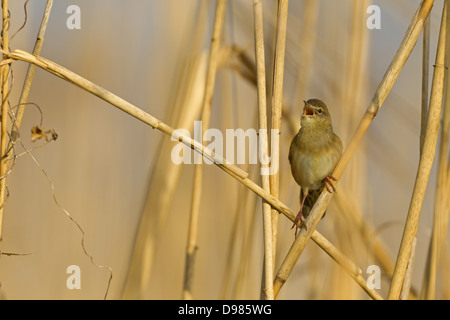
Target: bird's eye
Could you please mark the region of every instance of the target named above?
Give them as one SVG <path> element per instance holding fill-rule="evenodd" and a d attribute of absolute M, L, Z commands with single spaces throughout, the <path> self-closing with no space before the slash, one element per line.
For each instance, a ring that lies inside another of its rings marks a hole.
<path fill-rule="evenodd" d="M 322 109 L 320 108 L 316 110 L 318 111 L 317 112 L 320 114 L 322 113 Z"/>

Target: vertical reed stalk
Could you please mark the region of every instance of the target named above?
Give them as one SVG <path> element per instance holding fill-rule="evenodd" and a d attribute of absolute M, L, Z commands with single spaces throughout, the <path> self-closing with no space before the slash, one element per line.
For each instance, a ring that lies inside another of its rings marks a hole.
<path fill-rule="evenodd" d="M 316 34 L 320 2 L 315 0 L 306 0 L 304 6 L 303 21 L 300 36 L 300 42 L 301 49 L 299 53 L 299 63 L 297 71 L 297 76 L 294 94 L 294 98 L 292 102 L 293 106 L 297 106 L 299 102 L 306 99 L 305 95 L 308 93 L 308 89 L 311 78 L 313 68 L 314 56 L 314 52 L 316 49 L 316 42 L 317 38 Z M 295 126 L 298 132 L 299 121 L 296 116 Z"/>
<path fill-rule="evenodd" d="M 10 64 L 6 64 L 1 69 L 2 100 L 1 109 L 1 127 L 0 150 L 0 223 L 0 240 L 2 240 L 2 233 L 3 215 L 5 202 L 6 186 L 7 155 L 7 131 L 8 109 L 9 83 Z M 10 24 L 8 8 L 8 0 L 2 0 L 2 49 L 9 52 L 9 41 L 8 32 Z M 6 55 L 3 53 L 3 59 L 6 60 Z"/>
<path fill-rule="evenodd" d="M 281 127 L 281 122 L 283 99 L 283 88 L 285 55 L 286 37 L 288 10 L 288 0 L 278 0 L 277 22 L 276 35 L 274 65 L 274 75 L 272 105 L 272 129 L 280 135 Z M 279 197 L 279 177 L 280 147 L 279 143 L 280 139 L 275 139 L 270 143 L 275 145 L 271 147 L 273 154 L 271 154 L 272 168 L 275 168 L 276 172 L 271 172 L 270 179 L 270 191 L 273 196 L 277 198 Z M 272 257 L 275 262 L 276 256 L 276 244 L 278 224 L 278 218 L 279 214 L 274 208 L 272 211 L 272 237 L 273 253 Z"/>
<path fill-rule="evenodd" d="M 255 52 L 257 72 L 257 85 L 259 113 L 259 148 L 262 159 L 267 160 L 268 156 L 267 112 L 266 95 L 266 82 L 264 41 L 263 24 L 263 12 L 261 0 L 253 0 L 254 12 L 254 24 L 255 46 Z M 262 289 L 267 300 L 274 300 L 273 285 L 274 263 L 275 246 L 273 244 L 276 234 L 271 233 L 277 221 L 272 220 L 271 206 L 267 202 L 263 201 L 263 207 L 264 245 L 264 275 Z M 270 179 L 268 174 L 269 164 L 264 161 L 261 164 L 261 179 L 262 187 L 266 192 L 270 192 Z M 278 212 L 275 213 L 278 217 Z"/>
<path fill-rule="evenodd" d="M 419 163 L 413 192 L 401 243 L 388 296 L 389 299 L 399 299 L 400 293 L 404 280 L 408 262 L 412 253 L 411 251 L 417 232 L 421 208 L 434 158 L 435 156 L 437 140 L 441 111 L 443 96 L 444 77 L 446 21 L 446 5 L 445 3 L 441 23 L 435 68 L 433 78 L 430 102 L 426 128 L 422 152 Z"/>
<path fill-rule="evenodd" d="M 353 125 L 358 122 L 361 113 L 364 109 L 364 100 L 367 95 L 367 72 L 368 34 L 369 30 L 365 27 L 360 27 L 366 23 L 368 2 L 367 0 L 353 0 L 351 11 L 351 25 L 349 46 L 346 61 L 347 66 L 344 70 L 345 88 L 341 114 L 340 136 L 344 144 L 348 141 L 352 134 Z M 357 202 L 364 203 L 367 195 L 366 189 L 367 173 L 367 143 L 362 143 L 360 147 L 362 149 L 353 156 L 352 160 L 352 164 L 348 169 L 349 171 L 346 176 L 345 182 L 342 186 L 342 190 L 346 193 L 351 194 Z"/>
<path fill-rule="evenodd" d="M 218 66 L 220 42 L 223 29 L 226 4 L 227 0 L 217 0 L 214 24 L 210 50 L 203 102 L 201 119 L 202 123 L 202 137 L 209 126 L 212 100 L 214 92 L 216 76 Z M 183 299 L 192 299 L 192 287 L 195 263 L 195 255 L 197 247 L 197 233 L 199 213 L 199 209 L 201 201 L 202 186 L 203 168 L 202 164 L 195 164 L 194 175 L 194 183 L 189 224 L 184 276 L 183 295 Z"/>
<path fill-rule="evenodd" d="M 252 254 L 254 251 L 254 244 L 255 238 L 254 236 L 256 229 L 254 226 L 254 222 L 257 218 L 257 203 L 259 200 L 259 198 L 255 196 L 250 198 L 249 204 L 249 208 L 246 210 L 251 213 L 245 217 L 245 221 L 243 221 L 244 231 L 244 236 L 242 244 L 242 249 L 239 258 L 240 263 L 239 264 L 236 276 L 236 284 L 232 293 L 231 299 L 238 300 L 243 299 L 243 295 L 245 286 L 249 283 L 250 277 L 253 273 L 252 262 Z M 255 177 L 255 174 L 251 175 Z"/>
<path fill-rule="evenodd" d="M 437 184 L 435 194 L 433 224 L 432 232 L 427 261 L 426 273 L 425 273 L 423 290 L 424 298 L 428 300 L 436 299 L 436 293 L 438 271 L 440 260 L 440 255 L 445 245 L 448 223 L 449 205 L 448 200 L 450 192 L 450 188 L 447 173 L 449 163 L 448 150 L 450 123 L 450 89 L 449 72 L 447 68 L 445 72 L 446 79 L 445 88 L 445 97 L 440 141 L 439 148 L 437 179 Z M 450 56 L 450 7 L 447 1 L 446 50 L 446 65 L 448 65 Z"/>
<path fill-rule="evenodd" d="M 230 299 L 230 295 L 233 281 L 232 278 L 233 272 L 236 268 L 236 265 L 240 265 L 242 262 L 238 257 L 236 251 L 241 247 L 241 254 L 244 241 L 238 242 L 239 236 L 238 230 L 242 229 L 245 230 L 246 226 L 246 218 L 247 212 L 250 214 L 245 208 L 249 198 L 250 190 L 241 184 L 238 188 L 238 197 L 232 225 L 229 244 L 226 257 L 225 270 L 222 280 L 222 287 L 219 300 L 225 300 Z M 243 231 L 244 235 L 245 231 Z"/>

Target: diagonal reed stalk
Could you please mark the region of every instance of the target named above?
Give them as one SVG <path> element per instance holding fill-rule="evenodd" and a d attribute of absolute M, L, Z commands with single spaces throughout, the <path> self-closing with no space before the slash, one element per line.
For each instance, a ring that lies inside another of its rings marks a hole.
<path fill-rule="evenodd" d="M 405 272 L 405 279 L 402 288 L 400 298 L 400 300 L 408 300 L 410 295 L 411 282 L 414 263 L 416 253 L 416 249 L 417 237 L 414 237 L 412 245 L 411 252 L 408 262 L 407 268 Z"/>
<path fill-rule="evenodd" d="M 268 159 L 267 111 L 266 96 L 266 81 L 263 26 L 263 12 L 261 0 L 253 0 L 254 14 L 255 53 L 256 58 L 258 103 L 259 121 L 259 148 L 262 159 Z M 273 285 L 273 275 L 274 271 L 276 232 L 274 235 L 272 231 L 276 226 L 276 221 L 272 220 L 272 213 L 270 204 L 263 202 L 264 249 L 264 266 L 262 286 L 262 292 L 267 300 L 274 300 Z M 270 192 L 270 179 L 268 174 L 268 164 L 265 160 L 261 165 L 261 182 L 263 191 Z M 278 211 L 275 215 L 278 216 Z"/>
<path fill-rule="evenodd" d="M 4 207 L 6 201 L 5 197 L 6 191 L 6 173 L 8 160 L 7 157 L 7 131 L 8 109 L 9 83 L 10 64 L 4 64 L 1 68 L 2 103 L 1 104 L 1 123 L 0 154 L 0 240 L 2 240 L 2 231 Z M 3 50 L 9 50 L 9 37 L 8 32 L 10 24 L 8 8 L 8 0 L 2 0 L 2 46 Z M 6 60 L 7 55 L 3 54 L 3 60 Z"/>
<path fill-rule="evenodd" d="M 352 138 L 344 152 L 332 175 L 338 180 L 344 171 L 371 123 L 377 114 L 400 73 L 415 45 L 422 30 L 425 21 L 433 5 L 434 0 L 423 0 L 421 3 L 412 20 L 404 38 L 396 54 L 386 72 L 375 93 L 373 98 Z M 295 240 L 283 262 L 276 276 L 274 286 L 276 296 L 288 277 L 304 249 L 307 242 L 313 233 L 331 200 L 332 194 L 328 193 L 325 189 L 319 197 L 314 206 L 306 222 L 307 228 L 302 228 L 299 234 Z"/>
<path fill-rule="evenodd" d="M 194 175 L 194 182 L 192 199 L 187 242 L 183 290 L 183 299 L 192 299 L 192 287 L 194 274 L 195 260 L 197 244 L 197 232 L 202 190 L 203 164 L 195 164 Z M 202 137 L 209 126 L 210 120 L 211 109 L 219 57 L 220 43 L 223 27 L 227 0 L 217 0 L 215 18 L 206 78 L 205 89 L 202 108 L 202 114 L 201 118 L 202 124 Z"/>
<path fill-rule="evenodd" d="M 220 156 L 215 154 L 209 149 L 198 142 L 181 133 L 165 123 L 140 109 L 130 103 L 107 90 L 82 77 L 75 73 L 55 63 L 42 57 L 32 55 L 19 49 L 12 52 L 1 51 L 13 60 L 19 60 L 34 64 L 43 69 L 71 83 L 109 103 L 114 106 L 146 124 L 168 135 L 190 147 L 197 152 L 211 159 L 220 168 L 251 190 L 292 221 L 296 218 L 292 210 L 283 203 L 248 178 L 248 174 L 234 165 L 229 164 Z M 311 238 L 349 273 L 354 273 L 354 271 L 359 269 L 335 247 L 316 231 L 314 231 Z M 361 286 L 365 286 L 365 282 L 358 282 Z M 342 263 L 345 259 L 346 263 Z"/>
<path fill-rule="evenodd" d="M 427 118 L 429 93 L 428 95 L 429 87 L 429 78 L 430 42 L 430 34 L 431 20 L 431 16 L 427 18 L 423 31 L 423 41 L 422 74 L 422 83 L 421 120 L 420 143 L 420 152 L 422 152 L 423 144 L 425 133 Z"/>
<path fill-rule="evenodd" d="M 436 61 L 432 85 L 430 101 L 424 140 L 412 196 L 400 247 L 388 296 L 389 299 L 399 299 L 400 294 L 409 260 L 412 253 L 413 240 L 416 236 L 418 227 L 420 213 L 429 177 L 434 160 L 435 155 L 443 95 L 445 65 L 445 45 L 446 23 L 446 8 L 447 2 L 445 2 L 440 29 L 438 47 L 436 55 Z"/>

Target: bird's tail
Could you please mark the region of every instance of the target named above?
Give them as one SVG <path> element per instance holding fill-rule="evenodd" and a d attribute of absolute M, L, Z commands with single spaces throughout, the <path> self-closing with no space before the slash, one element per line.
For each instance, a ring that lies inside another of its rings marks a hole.
<path fill-rule="evenodd" d="M 321 193 L 322 189 L 318 189 L 316 190 L 310 190 L 306 199 L 305 198 L 305 202 L 302 213 L 305 219 L 309 216 L 310 212 Z M 303 188 L 300 193 L 300 200 L 303 199 Z M 322 218 L 325 216 L 326 212 L 325 210 L 325 212 Z"/>

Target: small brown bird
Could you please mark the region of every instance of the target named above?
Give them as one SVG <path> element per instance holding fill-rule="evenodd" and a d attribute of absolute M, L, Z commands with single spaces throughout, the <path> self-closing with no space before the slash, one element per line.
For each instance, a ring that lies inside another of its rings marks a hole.
<path fill-rule="evenodd" d="M 343 146 L 339 137 L 334 133 L 330 114 L 325 103 L 317 99 L 311 99 L 306 101 L 301 119 L 301 127 L 299 131 L 293 139 L 290 146 L 289 158 L 292 174 L 295 180 L 300 187 L 300 209 L 293 225 L 296 229 L 295 233 L 296 235 L 300 220 L 303 226 L 306 218 L 320 194 L 324 185 L 330 193 L 336 190 L 333 183 L 336 179 L 331 174 L 342 154 Z"/>

